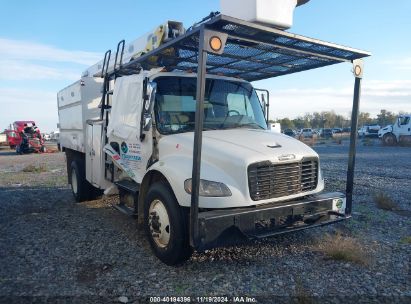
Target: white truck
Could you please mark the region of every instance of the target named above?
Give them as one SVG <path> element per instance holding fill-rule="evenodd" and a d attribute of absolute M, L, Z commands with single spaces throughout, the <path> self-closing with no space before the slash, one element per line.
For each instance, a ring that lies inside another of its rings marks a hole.
<path fill-rule="evenodd" d="M 308 146 L 288 136 L 270 131 L 268 127 L 268 112 L 269 100 L 260 100 L 250 82 L 344 62 L 354 62 L 355 82 L 353 113 L 357 115 L 363 65 L 360 59 L 371 55 L 366 52 L 292 34 L 282 30 L 219 14 L 212 14 L 185 32 L 179 23 L 169 22 L 147 36 L 148 44 L 142 48 L 138 41 L 125 46 L 124 40 L 118 44 L 115 59 L 111 59 L 111 51 L 107 52 L 103 61 L 85 72 L 80 80 L 58 93 L 60 144 L 67 157 L 68 179 L 77 202 L 90 199 L 101 193 L 119 193 L 119 204 L 114 207 L 123 212 L 137 217 L 138 222 L 145 231 L 155 255 L 166 264 L 175 265 L 189 258 L 193 249 L 200 250 L 235 242 L 240 238 L 254 239 L 337 222 L 351 217 L 351 207 L 356 135 L 352 137 L 348 179 L 346 193 L 323 193 L 324 181 L 318 154 Z M 123 56 L 124 50 L 137 53 Z M 356 130 L 356 118 L 351 129 Z"/>
<path fill-rule="evenodd" d="M 386 126 L 378 131 L 378 136 L 382 141 L 384 145 L 393 146 L 391 145 L 402 144 L 411 145 L 411 114 L 403 114 L 398 117 L 395 124 Z"/>

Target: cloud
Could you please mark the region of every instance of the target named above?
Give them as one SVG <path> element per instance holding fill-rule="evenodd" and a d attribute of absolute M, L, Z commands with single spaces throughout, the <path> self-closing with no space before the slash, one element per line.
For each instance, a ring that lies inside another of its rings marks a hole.
<path fill-rule="evenodd" d="M 49 45 L 26 41 L 0 38 L 0 58 L 6 58 L 10 60 L 37 61 L 56 62 L 62 62 L 79 64 L 88 66 L 93 64 L 102 59 L 102 55 L 100 53 L 80 51 L 60 49 Z"/>
<path fill-rule="evenodd" d="M 17 120 L 35 120 L 42 131 L 51 131 L 56 129 L 56 123 L 58 122 L 57 109 L 56 92 L 39 90 L 3 88 L 0 87 L 0 96 L 3 96 L 0 100 L 0 109 L 2 109 L 0 113 L 0 130 L 1 130 L 9 126 L 9 124 Z"/>
<path fill-rule="evenodd" d="M 383 62 L 384 64 L 392 66 L 397 70 L 411 70 L 411 57 L 405 57 L 407 58 L 403 58 L 396 60 L 388 60 Z"/>
<path fill-rule="evenodd" d="M 271 90 L 271 118 L 278 118 L 287 117 L 294 118 L 308 112 L 334 111 L 338 113 L 348 115 L 352 108 L 353 92 L 353 87 L 345 86 L 345 87 L 310 89 L 301 89 Z M 396 80 L 390 81 L 372 80 L 370 81 L 364 81 L 361 96 L 360 111 L 368 112 L 375 116 L 381 109 L 385 109 L 396 112 L 403 111 L 408 112 L 411 110 L 410 106 L 411 98 L 411 80 Z"/>
<path fill-rule="evenodd" d="M 48 79 L 61 80 L 69 80 L 73 81 L 78 80 L 80 76 L 79 72 L 73 69 L 51 67 L 28 62 L 24 61 L 10 60 L 0 60 L 0 80 L 44 80 Z"/>

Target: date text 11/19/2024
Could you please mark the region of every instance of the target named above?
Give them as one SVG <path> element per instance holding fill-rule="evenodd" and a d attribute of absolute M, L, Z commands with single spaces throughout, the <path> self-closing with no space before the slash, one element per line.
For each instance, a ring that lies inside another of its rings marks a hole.
<path fill-rule="evenodd" d="M 256 298 L 252 297 L 244 296 L 246 297 L 240 296 L 227 297 L 225 296 L 203 296 L 189 297 L 181 296 L 183 297 L 177 296 L 166 296 L 164 297 L 150 297 L 149 299 L 150 303 L 257 303 Z"/>

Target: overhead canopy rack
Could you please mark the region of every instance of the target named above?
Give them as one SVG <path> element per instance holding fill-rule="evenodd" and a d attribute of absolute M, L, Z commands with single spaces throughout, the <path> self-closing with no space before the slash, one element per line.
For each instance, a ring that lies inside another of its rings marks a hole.
<path fill-rule="evenodd" d="M 218 15 L 203 23 L 205 28 L 227 34 L 229 35 L 222 55 L 209 54 L 207 60 L 207 73 L 232 77 L 237 77 L 249 81 L 253 81 L 276 77 L 344 62 L 350 62 L 356 59 L 370 56 L 370 53 L 363 51 L 306 37 L 244 21 L 223 15 Z M 138 69 L 149 69 L 157 67 L 163 67 L 168 71 L 186 71 L 197 72 L 199 52 L 198 48 L 200 31 L 200 25 L 190 30 L 186 34 L 175 39 L 144 55 L 118 67 L 115 72 L 117 76 L 135 74 Z"/>

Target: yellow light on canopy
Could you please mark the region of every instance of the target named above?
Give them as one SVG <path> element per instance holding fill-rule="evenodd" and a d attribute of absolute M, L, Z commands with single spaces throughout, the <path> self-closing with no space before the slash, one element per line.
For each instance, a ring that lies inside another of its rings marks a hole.
<path fill-rule="evenodd" d="M 356 66 L 355 67 L 355 76 L 357 76 L 357 77 L 361 75 L 362 71 L 361 67 L 358 65 Z"/>
<path fill-rule="evenodd" d="M 216 36 L 214 36 L 210 38 L 209 43 L 212 50 L 216 52 L 220 51 L 222 47 L 222 42 L 220 38 Z"/>

